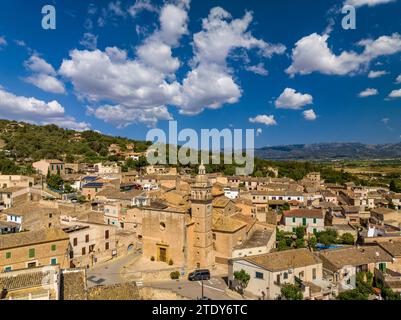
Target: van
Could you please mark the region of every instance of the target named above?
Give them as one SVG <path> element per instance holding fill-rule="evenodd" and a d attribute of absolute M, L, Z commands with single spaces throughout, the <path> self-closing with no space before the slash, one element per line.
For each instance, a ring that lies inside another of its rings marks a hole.
<path fill-rule="evenodd" d="M 210 280 L 211 276 L 210 271 L 206 269 L 202 270 L 197 270 L 189 274 L 188 279 L 190 281 L 195 281 Z"/>

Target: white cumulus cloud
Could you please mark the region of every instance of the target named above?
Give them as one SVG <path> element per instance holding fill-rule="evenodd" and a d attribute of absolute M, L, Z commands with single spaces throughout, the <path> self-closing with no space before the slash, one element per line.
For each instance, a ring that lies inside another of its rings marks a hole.
<path fill-rule="evenodd" d="M 327 34 L 321 35 L 314 33 L 299 40 L 296 44 L 292 52 L 292 64 L 286 71 L 289 75 L 293 76 L 297 74 L 305 75 L 317 72 L 328 75 L 345 75 L 354 74 L 366 70 L 371 61 L 381 56 L 386 56 L 401 52 L 401 34 L 395 33 L 390 36 L 382 36 L 376 39 L 364 39 L 358 42 L 358 46 L 364 49 L 361 53 L 351 51 L 344 51 L 337 55 L 329 47 L 328 43 L 329 35 Z"/>
<path fill-rule="evenodd" d="M 397 89 L 399 90 L 394 90 L 389 94 L 389 98 L 401 98 L 401 89 Z"/>
<path fill-rule="evenodd" d="M 60 103 L 55 100 L 48 102 L 31 97 L 18 96 L 5 90 L 4 88 L 0 87 L 0 117 L 8 119 L 30 122 L 40 124 L 50 124 L 50 123 L 58 125 L 62 127 L 81 131 L 90 129 L 90 124 L 83 122 L 78 122 L 72 117 L 65 115 L 65 109 Z"/>
<path fill-rule="evenodd" d="M 389 73 L 386 71 L 370 71 L 368 75 L 368 77 L 372 79 L 381 77 Z"/>
<path fill-rule="evenodd" d="M 267 116 L 269 115 L 259 115 L 253 118 L 249 118 L 249 121 L 252 123 L 265 124 L 263 125 L 269 126 L 273 126 L 277 125 L 277 123 L 273 115 Z"/>
<path fill-rule="evenodd" d="M 395 2 L 397 0 L 346 0 L 344 4 L 345 5 L 351 5 L 358 8 L 359 7 L 366 6 L 373 7 L 377 5 L 391 3 L 391 2 Z"/>
<path fill-rule="evenodd" d="M 75 94 L 90 106 L 89 113 L 103 120 L 121 127 L 137 122 L 155 125 L 158 120 L 172 119 L 168 107 L 175 106 L 181 114 L 192 115 L 198 114 L 205 109 L 215 109 L 227 104 L 237 103 L 242 94 L 241 87 L 236 82 L 233 68 L 228 67 L 228 61 L 236 49 L 254 50 L 260 59 L 267 59 L 276 54 L 282 54 L 285 50 L 284 45 L 274 45 L 254 37 L 248 29 L 253 19 L 252 15 L 249 11 L 241 19 L 233 19 L 229 13 L 220 7 L 213 8 L 207 18 L 203 19 L 201 31 L 193 35 L 193 56 L 189 64 L 190 69 L 181 81 L 177 78 L 177 73 L 183 62 L 173 54 L 173 49 L 179 46 L 181 38 L 188 34 L 188 15 L 189 1 L 178 0 L 173 3 L 164 4 L 160 10 L 159 19 L 159 27 L 135 48 L 135 57 L 129 57 L 128 52 L 116 47 L 110 47 L 103 50 L 71 50 L 68 59 L 64 59 L 58 73 L 73 84 Z M 260 64 L 259 68 L 251 71 L 265 73 Z M 137 9 L 147 3 L 143 1 L 137 4 Z"/>
<path fill-rule="evenodd" d="M 54 68 L 42 58 L 36 55 L 32 55 L 24 64 L 26 69 L 32 72 L 33 74 L 23 79 L 27 82 L 30 83 L 44 91 L 47 92 L 59 94 L 65 94 L 66 92 L 64 85 L 56 76 L 57 74 Z"/>
<path fill-rule="evenodd" d="M 317 119 L 317 116 L 314 110 L 312 109 L 308 110 L 303 111 L 303 115 L 305 120 L 309 121 L 313 121 Z"/>
<path fill-rule="evenodd" d="M 285 109 L 292 109 L 297 110 L 307 105 L 313 104 L 313 97 L 309 94 L 302 94 L 291 88 L 286 88 L 283 92 L 275 102 L 275 104 L 276 108 Z"/>
<path fill-rule="evenodd" d="M 379 93 L 377 89 L 373 88 L 368 88 L 363 91 L 359 93 L 359 97 L 366 97 L 378 95 L 378 93 Z"/>

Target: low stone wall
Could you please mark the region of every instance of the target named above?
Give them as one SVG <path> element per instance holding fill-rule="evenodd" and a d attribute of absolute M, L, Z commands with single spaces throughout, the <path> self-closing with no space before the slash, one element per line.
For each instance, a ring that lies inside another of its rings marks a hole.
<path fill-rule="evenodd" d="M 178 294 L 172 291 L 164 289 L 160 289 L 145 287 L 139 289 L 139 293 L 141 297 L 141 299 L 146 300 L 189 300 L 189 299 Z"/>

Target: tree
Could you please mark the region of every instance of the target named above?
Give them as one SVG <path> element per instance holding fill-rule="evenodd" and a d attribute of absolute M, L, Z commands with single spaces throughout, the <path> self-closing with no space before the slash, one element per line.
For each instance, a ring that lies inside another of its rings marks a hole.
<path fill-rule="evenodd" d="M 401 300 L 401 297 L 399 293 L 395 293 L 391 288 L 383 287 L 382 290 L 382 296 L 384 300 Z"/>
<path fill-rule="evenodd" d="M 243 270 L 234 272 L 234 279 L 237 280 L 240 286 L 242 291 L 247 287 L 250 280 L 250 276 L 246 271 L 242 269 Z"/>
<path fill-rule="evenodd" d="M 368 300 L 368 295 L 362 293 L 357 289 L 352 289 L 354 290 L 350 290 L 342 292 L 337 296 L 337 300 Z"/>
<path fill-rule="evenodd" d="M 296 228 L 295 233 L 297 237 L 297 239 L 304 239 L 304 238 L 306 234 L 306 228 L 304 226 L 300 226 Z"/>
<path fill-rule="evenodd" d="M 389 187 L 390 191 L 397 193 L 401 192 L 401 188 L 399 186 L 396 182 L 395 180 L 391 180 L 390 185 Z"/>
<path fill-rule="evenodd" d="M 355 243 L 355 239 L 353 235 L 349 233 L 346 233 L 341 236 L 341 240 L 342 244 L 349 245 L 354 245 Z"/>
<path fill-rule="evenodd" d="M 316 250 L 317 242 L 317 240 L 315 236 L 314 236 L 310 238 L 309 241 L 309 247 L 314 250 Z"/>
<path fill-rule="evenodd" d="M 318 242 L 323 244 L 327 246 L 327 245 L 336 244 L 337 242 L 338 234 L 336 230 L 330 229 L 328 230 L 317 233 L 317 236 Z"/>
<path fill-rule="evenodd" d="M 64 191 L 64 193 L 72 193 L 74 190 L 72 187 L 70 183 L 65 183 L 63 187 Z"/>
<path fill-rule="evenodd" d="M 303 248 L 307 247 L 305 245 L 305 240 L 303 239 L 298 239 L 295 241 L 295 245 L 297 249 Z"/>
<path fill-rule="evenodd" d="M 289 300 L 303 300 L 303 295 L 299 287 L 294 285 L 289 284 L 285 284 L 281 289 L 281 296 L 286 299 Z"/>
<path fill-rule="evenodd" d="M 46 180 L 47 185 L 50 189 L 59 190 L 59 192 L 62 188 L 64 182 L 61 177 L 60 175 L 50 175 Z"/>

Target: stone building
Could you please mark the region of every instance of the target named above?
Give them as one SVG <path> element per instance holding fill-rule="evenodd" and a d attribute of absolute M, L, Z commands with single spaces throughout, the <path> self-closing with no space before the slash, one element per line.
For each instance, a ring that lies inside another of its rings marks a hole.
<path fill-rule="evenodd" d="M 0 271 L 8 271 L 52 265 L 60 265 L 61 269 L 69 266 L 69 238 L 66 233 L 59 229 L 52 228 L 35 231 L 30 231 L 13 234 L 0 235 Z"/>

